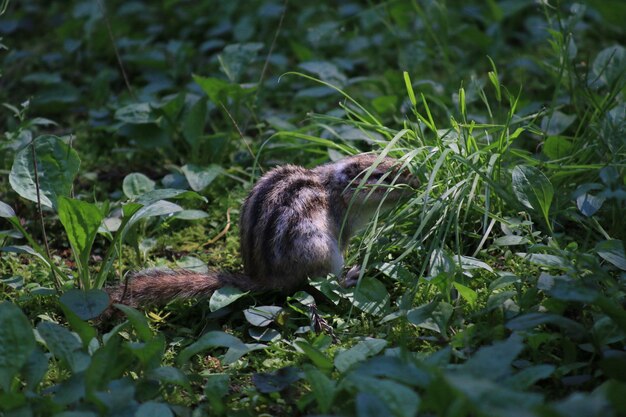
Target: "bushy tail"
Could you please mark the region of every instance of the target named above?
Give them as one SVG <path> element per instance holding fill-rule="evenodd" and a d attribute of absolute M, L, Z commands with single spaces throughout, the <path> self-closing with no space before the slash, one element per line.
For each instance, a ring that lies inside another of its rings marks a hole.
<path fill-rule="evenodd" d="M 250 277 L 240 274 L 235 274 L 217 271 L 206 273 L 199 273 L 187 270 L 152 269 L 135 272 L 125 283 L 106 289 L 111 298 L 111 303 L 119 303 L 135 307 L 151 305 L 162 305 L 175 299 L 202 298 L 210 297 L 214 291 L 225 286 L 233 286 L 245 291 L 255 290 L 256 286 Z"/>

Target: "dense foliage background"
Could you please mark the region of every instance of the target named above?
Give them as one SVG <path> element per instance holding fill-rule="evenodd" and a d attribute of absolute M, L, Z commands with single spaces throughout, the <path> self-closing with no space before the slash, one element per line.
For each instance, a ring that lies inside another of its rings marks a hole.
<path fill-rule="evenodd" d="M 0 303 L 0 416 L 180 415 L 535 416 L 619 416 L 626 410 L 626 258 L 624 254 L 626 198 L 626 3 L 616 0 L 580 2 L 502 1 L 271 2 L 267 1 L 76 1 L 50 2 L 2 0 L 0 6 L 0 218 L 0 284 L 5 302 Z M 422 183 L 403 206 L 376 218 L 350 246 L 346 264 L 363 266 L 358 287 L 344 290 L 330 276 L 312 282 L 333 301 L 313 312 L 311 295 L 244 294 L 233 289 L 222 289 L 209 300 L 179 301 L 144 313 L 122 306 L 118 318 L 93 320 L 109 303 L 102 286 L 122 281 L 129 271 L 155 266 L 240 270 L 236 219 L 240 203 L 257 177 L 277 164 L 298 163 L 308 167 L 370 149 L 405 159 Z"/>

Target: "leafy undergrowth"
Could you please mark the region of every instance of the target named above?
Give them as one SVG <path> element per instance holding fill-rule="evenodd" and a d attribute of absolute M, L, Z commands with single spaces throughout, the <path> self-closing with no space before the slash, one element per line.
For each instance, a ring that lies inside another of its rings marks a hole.
<path fill-rule="evenodd" d="M 53 3 L 0 1 L 1 200 L 0 275 L 4 301 L 0 305 L 0 416 L 290 415 L 385 416 L 620 416 L 626 409 L 626 221 L 626 51 L 623 46 L 626 6 L 620 1 L 556 2 L 511 1 L 465 2 L 390 1 L 378 4 L 241 1 L 216 2 L 74 1 Z M 110 302 L 101 287 L 121 282 L 129 272 L 148 267 L 240 270 L 237 217 L 242 200 L 258 176 L 277 164 L 295 163 L 310 167 L 351 154 L 374 150 L 402 159 L 421 183 L 399 207 L 377 215 L 350 245 L 345 264 L 362 266 L 358 286 L 344 289 L 334 277 L 312 277 L 311 283 L 329 299 L 318 307 L 306 291 L 288 295 L 221 289 L 208 300 L 185 300 L 140 311 L 119 305 L 116 318 L 96 319 Z"/>

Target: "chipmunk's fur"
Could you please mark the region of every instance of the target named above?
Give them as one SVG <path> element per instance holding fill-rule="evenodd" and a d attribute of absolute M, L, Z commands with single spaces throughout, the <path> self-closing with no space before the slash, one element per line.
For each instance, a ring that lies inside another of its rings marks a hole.
<path fill-rule="evenodd" d="M 309 169 L 292 165 L 277 167 L 262 176 L 244 201 L 240 217 L 240 242 L 245 274 L 238 274 L 218 271 L 205 274 L 182 270 L 164 270 L 154 269 L 136 272 L 125 284 L 108 289 L 112 301 L 135 306 L 150 304 L 162 304 L 176 298 L 208 297 L 219 287 L 232 286 L 245 290 L 278 290 L 291 293 L 307 285 L 309 277 L 324 276 L 331 272 L 339 278 L 344 264 L 343 253 L 350 237 L 366 224 L 382 203 L 383 210 L 392 207 L 405 192 L 384 186 L 392 184 L 416 185 L 418 181 L 396 159 L 369 154 L 361 154 Z"/>

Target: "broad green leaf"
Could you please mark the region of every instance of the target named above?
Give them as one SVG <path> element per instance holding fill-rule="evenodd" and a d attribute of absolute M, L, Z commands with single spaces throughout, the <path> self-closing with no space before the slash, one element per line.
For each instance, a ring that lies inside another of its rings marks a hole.
<path fill-rule="evenodd" d="M 252 376 L 252 381 L 258 391 L 265 393 L 270 393 L 283 391 L 302 378 L 301 377 L 297 369 L 291 366 L 288 366 L 269 373 L 254 373 Z"/>
<path fill-rule="evenodd" d="M 475 258 L 468 256 L 454 256 L 454 260 L 458 262 L 460 258 L 461 267 L 465 270 L 469 270 L 478 268 L 486 270 L 490 272 L 494 272 L 492 268 L 486 263 Z"/>
<path fill-rule="evenodd" d="M 31 352 L 26 362 L 23 366 L 21 372 L 23 376 L 27 389 L 34 391 L 44 378 L 48 370 L 49 362 L 48 358 L 40 348 L 38 345 Z"/>
<path fill-rule="evenodd" d="M 527 208 L 535 210 L 542 214 L 549 228 L 551 228 L 548 216 L 554 193 L 553 186 L 545 175 L 540 171 L 534 167 L 522 165 L 517 165 L 512 172 L 512 182 L 513 190 L 519 202 L 523 204 Z"/>
<path fill-rule="evenodd" d="M 353 302 L 354 306 L 367 313 L 374 315 L 383 315 L 388 311 L 390 302 L 390 297 L 385 286 L 377 279 L 369 277 L 364 277 L 359 283 L 354 292 L 354 297 Z"/>
<path fill-rule="evenodd" d="M 619 240 L 607 240 L 598 243 L 595 248 L 596 251 L 600 257 L 617 267 L 626 272 L 626 258 L 625 254 L 623 241 Z"/>
<path fill-rule="evenodd" d="M 452 283 L 461 296 L 461 297 L 467 301 L 470 306 L 474 306 L 478 296 L 476 292 L 472 289 L 457 282 Z"/>
<path fill-rule="evenodd" d="M 377 396 L 366 392 L 358 392 L 355 403 L 357 417 L 370 417 L 391 416 L 392 412 L 383 400 Z"/>
<path fill-rule="evenodd" d="M 250 93 L 256 89 L 256 87 L 244 88 L 237 84 L 232 83 L 213 77 L 204 77 L 193 75 L 194 80 L 208 96 L 211 101 L 218 106 L 226 102 L 230 98 L 237 100 L 241 99 L 246 94 Z"/>
<path fill-rule="evenodd" d="M 561 256 L 547 254 L 531 253 L 527 253 L 519 252 L 515 254 L 524 258 L 530 262 L 538 265 L 562 269 L 566 269 L 571 267 L 571 264 L 568 260 Z"/>
<path fill-rule="evenodd" d="M 383 339 L 366 338 L 347 350 L 339 352 L 334 359 L 334 366 L 341 372 L 345 372 L 349 367 L 381 352 L 386 347 L 388 342 Z"/>
<path fill-rule="evenodd" d="M 193 191 L 183 190 L 181 189 L 168 188 L 164 189 L 158 189 L 144 193 L 135 200 L 136 202 L 144 205 L 148 205 L 160 200 L 175 199 L 186 199 L 207 201 L 207 199 L 199 194 Z"/>
<path fill-rule="evenodd" d="M 401 358 L 399 356 L 377 355 L 362 363 L 355 369 L 351 369 L 350 373 L 357 378 L 363 376 L 390 379 L 403 384 L 416 387 L 427 387 L 431 381 L 431 376 L 429 372 L 418 368 L 411 359 Z"/>
<path fill-rule="evenodd" d="M 524 350 L 524 345 L 522 337 L 514 333 L 507 340 L 495 342 L 492 345 L 480 348 L 474 355 L 461 366 L 464 371 L 467 371 L 476 376 L 492 379 L 494 380 L 505 375 L 510 374 L 512 370 L 511 365 L 512 361 Z"/>
<path fill-rule="evenodd" d="M 173 217 L 177 219 L 184 220 L 197 220 L 209 217 L 209 215 L 207 212 L 200 210 L 183 210 L 183 211 L 176 213 Z"/>
<path fill-rule="evenodd" d="M 60 298 L 61 303 L 69 309 L 82 320 L 88 320 L 96 317 L 102 313 L 109 305 L 109 296 L 105 291 L 97 289 L 83 290 L 72 289 L 65 292 Z"/>
<path fill-rule="evenodd" d="M 236 337 L 220 331 L 211 331 L 202 336 L 198 340 L 187 347 L 180 353 L 177 359 L 177 363 L 180 365 L 186 364 L 193 355 L 214 347 L 234 347 L 246 351 L 250 350 L 242 341 Z"/>
<path fill-rule="evenodd" d="M 204 167 L 191 164 L 186 164 L 181 168 L 192 190 L 197 192 L 202 190 L 208 186 L 215 178 L 223 172 L 223 169 L 219 166 L 214 164 Z"/>
<path fill-rule="evenodd" d="M 165 384 L 175 385 L 183 387 L 189 387 L 189 382 L 187 376 L 180 370 L 176 368 L 169 366 L 163 366 L 157 368 L 151 369 L 146 373 L 146 377 L 151 380 L 155 380 Z"/>
<path fill-rule="evenodd" d="M 537 326 L 545 324 L 551 324 L 559 327 L 570 337 L 579 340 L 587 333 L 584 327 L 575 321 L 556 314 L 542 313 L 526 313 L 507 322 L 506 327 L 512 330 L 526 330 L 535 328 Z"/>
<path fill-rule="evenodd" d="M 303 352 L 313 363 L 316 367 L 325 370 L 331 370 L 333 367 L 333 363 L 326 355 L 316 348 L 311 345 L 305 340 L 299 340 L 295 342 L 295 346 Z"/>
<path fill-rule="evenodd" d="M 559 136 L 549 136 L 545 141 L 543 145 L 542 152 L 549 158 L 553 160 L 564 158 L 570 155 L 573 149 L 573 145 L 569 138 Z"/>
<path fill-rule="evenodd" d="M 125 305 L 121 304 L 114 304 L 114 306 L 123 312 L 131 323 L 141 340 L 145 342 L 150 340 L 153 338 L 154 334 L 150 328 L 146 318 L 144 314 L 135 309 Z"/>
<path fill-rule="evenodd" d="M 257 306 L 244 310 L 244 315 L 246 319 L 251 325 L 261 327 L 265 327 L 269 325 L 275 321 L 283 310 L 282 307 L 276 306 Z"/>
<path fill-rule="evenodd" d="M 337 393 L 336 382 L 329 377 L 317 368 L 307 364 L 304 368 L 304 372 L 305 378 L 311 386 L 311 391 L 315 398 L 320 411 L 323 413 L 327 413 L 330 409 L 334 400 L 336 393 Z"/>
<path fill-rule="evenodd" d="M 69 241 L 78 259 L 81 276 L 86 280 L 88 264 L 92 246 L 103 218 L 102 214 L 98 208 L 93 204 L 79 200 L 67 198 L 61 196 L 58 200 L 58 212 L 59 218 L 66 232 Z M 83 281 L 85 288 L 90 283 Z"/>
<path fill-rule="evenodd" d="M 70 331 L 64 327 L 55 323 L 49 322 L 42 322 L 37 325 L 37 331 L 52 354 L 69 368 L 73 372 L 77 373 L 84 370 L 89 366 L 90 360 L 89 356 L 82 351 L 82 342 L 78 335 Z"/>
<path fill-rule="evenodd" d="M 619 80 L 623 78 L 626 71 L 626 48 L 620 45 L 614 45 L 602 50 L 597 56 L 592 65 L 590 78 L 589 81 L 594 85 L 611 86 Z"/>
<path fill-rule="evenodd" d="M 17 216 L 12 208 L 12 207 L 2 201 L 0 201 L 0 217 L 5 218 L 12 218 Z"/>
<path fill-rule="evenodd" d="M 156 183 L 142 173 L 131 173 L 126 176 L 123 181 L 123 186 L 122 186 L 124 194 L 130 199 L 133 199 L 140 196 L 145 193 L 153 191 Z"/>
<path fill-rule="evenodd" d="M 222 70 L 231 82 L 239 82 L 250 64 L 254 61 L 258 53 L 263 47 L 263 43 L 244 43 L 242 44 L 231 44 L 226 46 L 219 55 L 218 58 Z"/>
<path fill-rule="evenodd" d="M 41 204 L 48 207 L 56 207 L 58 196 L 69 196 L 72 185 L 79 168 L 80 160 L 76 151 L 64 143 L 62 139 L 55 136 L 39 136 L 34 142 L 37 159 L 37 166 Z M 29 145 L 18 152 L 15 156 L 9 179 L 12 188 L 21 196 L 30 201 L 37 202 L 37 195 L 32 150 L 33 145 Z"/>
<path fill-rule="evenodd" d="M 299 64 L 299 67 L 317 76 L 321 80 L 327 83 L 340 87 L 344 86 L 347 80 L 347 78 L 339 69 L 336 65 L 331 62 L 325 61 L 309 61 Z"/>
<path fill-rule="evenodd" d="M 416 392 L 402 384 L 393 381 L 368 377 L 360 375 L 358 377 L 350 375 L 346 379 L 359 392 L 368 394 L 377 398 L 392 412 L 384 416 L 405 417 L 412 417 L 416 416 L 420 403 L 420 398 Z M 370 416 L 371 410 L 362 415 Z M 374 410 L 382 410 L 379 404 Z M 367 406 L 368 411 L 371 405 Z"/>
<path fill-rule="evenodd" d="M 148 369 L 153 368 L 159 365 L 162 359 L 166 344 L 164 335 L 161 333 L 157 333 L 154 337 L 144 342 L 133 342 L 128 344 L 127 347 L 132 354 L 137 357 L 143 366 Z"/>
<path fill-rule="evenodd" d="M 521 370 L 507 379 L 505 383 L 510 388 L 521 390 L 528 389 L 538 381 L 548 378 L 553 374 L 556 369 L 554 365 L 543 364 L 541 365 L 536 365 L 530 366 Z"/>
<path fill-rule="evenodd" d="M 495 239 L 493 244 L 497 246 L 509 246 L 520 245 L 530 243 L 527 237 L 516 235 L 506 235 Z"/>
<path fill-rule="evenodd" d="M 125 123 L 134 124 L 141 124 L 152 123 L 156 121 L 153 111 L 149 103 L 134 103 L 118 109 L 115 113 L 115 119 L 116 119 Z"/>
<path fill-rule="evenodd" d="M 9 392 L 13 379 L 28 360 L 35 347 L 35 340 L 30 322 L 21 310 L 15 304 L 6 301 L 0 303 L 0 385 L 4 392 Z"/>
<path fill-rule="evenodd" d="M 407 314 L 407 320 L 414 325 L 419 326 L 427 320 L 432 317 L 432 314 L 436 308 L 438 304 L 437 302 L 430 302 L 430 303 L 423 305 L 408 311 Z"/>
<path fill-rule="evenodd" d="M 219 415 L 224 415 L 227 408 L 225 404 L 225 399 L 230 390 L 230 378 L 228 374 L 224 373 L 211 373 L 205 377 L 206 379 L 206 383 L 204 387 L 204 392 L 208 399 L 212 407 L 212 411 L 214 411 Z"/>
<path fill-rule="evenodd" d="M 60 306 L 69 324 L 71 329 L 78 334 L 83 344 L 83 348 L 88 349 L 90 344 L 94 341 L 94 339 L 97 335 L 95 328 L 91 327 L 87 322 L 82 319 L 77 315 L 69 308 L 61 302 Z M 75 291 L 74 289 L 69 291 Z"/>
<path fill-rule="evenodd" d="M 207 113 L 207 102 L 206 98 L 201 98 L 191 107 L 184 120 L 182 130 L 183 136 L 187 143 L 194 149 L 199 145 L 199 138 L 203 135 Z"/>
<path fill-rule="evenodd" d="M 238 299 L 246 295 L 248 293 L 242 291 L 237 288 L 228 286 L 217 289 L 212 295 L 209 301 L 209 307 L 212 312 L 224 307 L 232 303 Z"/>
<path fill-rule="evenodd" d="M 169 202 L 165 200 L 160 200 L 143 207 L 142 207 L 134 213 L 127 223 L 127 229 L 129 228 L 140 220 L 145 218 L 159 216 L 168 215 L 182 211 L 183 211 L 182 207 L 181 207 L 176 204 Z"/>
<path fill-rule="evenodd" d="M 134 417 L 156 417 L 154 416 L 163 417 L 173 417 L 174 415 L 170 408 L 166 404 L 153 401 L 148 401 L 141 404 L 134 413 Z"/>
<path fill-rule="evenodd" d="M 576 115 L 568 115 L 556 110 L 550 116 L 546 116 L 542 119 L 541 124 L 541 128 L 547 136 L 555 138 L 554 137 L 563 133 L 576 119 Z M 563 138 L 556 138 L 556 140 L 566 140 Z M 549 147 L 553 146 L 552 144 L 548 144 Z M 546 144 L 544 144 L 544 153 L 545 149 Z M 549 149 L 550 152 L 553 149 Z M 548 140 L 545 142 L 548 143 Z M 548 153 L 546 153 L 549 157 Z"/>
<path fill-rule="evenodd" d="M 122 347 L 122 339 L 118 334 L 108 338 L 104 345 L 93 353 L 91 362 L 85 374 L 85 380 L 81 388 L 89 393 L 104 388 L 110 389 L 110 383 L 132 368 L 131 364 L 138 361 L 129 350 Z"/>

